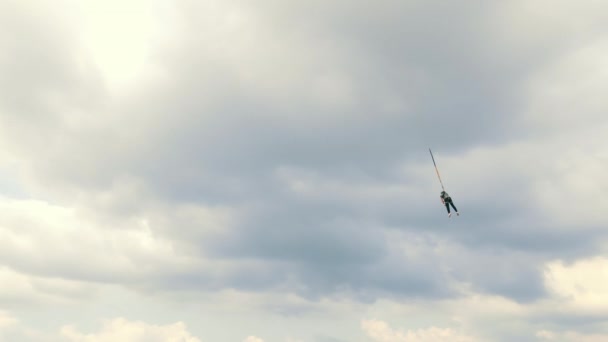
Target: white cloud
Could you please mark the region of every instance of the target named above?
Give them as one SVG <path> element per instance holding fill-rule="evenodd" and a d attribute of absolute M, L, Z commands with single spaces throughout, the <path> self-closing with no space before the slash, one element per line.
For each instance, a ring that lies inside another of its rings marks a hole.
<path fill-rule="evenodd" d="M 453 330 L 435 327 L 431 327 L 426 329 L 410 330 L 406 332 L 393 330 L 387 323 L 379 320 L 364 320 L 361 324 L 362 328 L 373 341 L 380 342 L 472 342 L 476 340 L 471 337 Z"/>
<path fill-rule="evenodd" d="M 117 318 L 105 323 L 101 331 L 94 333 L 85 334 L 80 332 L 75 328 L 71 326 L 64 326 L 61 330 L 61 335 L 71 342 L 114 342 L 118 341 L 131 342 L 173 342 L 177 341 L 186 342 L 202 342 L 199 338 L 192 336 L 187 330 L 185 325 L 181 322 L 168 325 L 153 325 L 137 321 L 129 321 L 123 318 Z"/>
<path fill-rule="evenodd" d="M 12 316 L 8 313 L 0 310 L 0 329 L 1 329 L 15 325 L 18 321 L 17 319 Z"/>
<path fill-rule="evenodd" d="M 545 273 L 545 284 L 547 288 L 555 294 L 562 303 L 568 305 L 568 309 L 572 312 L 587 313 L 608 313 L 608 259 L 603 257 L 595 257 L 593 258 L 579 260 L 571 264 L 565 264 L 561 261 L 555 261 L 548 263 Z"/>
<path fill-rule="evenodd" d="M 171 269 L 178 270 L 191 267 L 194 261 L 176 251 L 170 241 L 154 232 L 145 218 L 131 217 L 116 220 L 110 224 L 84 214 L 75 208 L 52 204 L 38 200 L 19 200 L 0 198 L 0 208 L 5 214 L 0 217 L 0 255 L 6 263 L 15 269 L 46 276 L 64 277 L 81 280 L 104 281 L 134 280 L 140 277 L 154 275 Z"/>
<path fill-rule="evenodd" d="M 57 305 L 76 302 L 85 298 L 91 298 L 96 292 L 97 286 L 84 282 L 68 280 L 57 277 L 50 277 L 36 276 L 18 272 L 6 267 L 0 267 L 0 301 L 7 304 L 19 306 L 26 304 L 44 304 Z"/>
<path fill-rule="evenodd" d="M 608 341 L 608 334 L 587 334 L 574 331 L 557 332 L 544 330 L 536 332 L 536 337 L 540 340 L 544 341 L 559 342 L 603 342 Z"/>
<path fill-rule="evenodd" d="M 265 342 L 262 339 L 254 336 L 249 336 L 242 342 Z"/>
<path fill-rule="evenodd" d="M 161 0 L 145 1 L 141 0 L 119 1 L 86 1 L 62 0 L 55 3 L 55 8 L 63 8 L 61 15 L 62 20 L 72 25 L 75 40 L 80 46 L 79 52 L 83 61 L 87 61 L 95 67 L 102 77 L 107 88 L 116 94 L 126 90 L 133 91 L 133 87 L 139 86 L 143 82 L 148 82 L 163 71 L 154 63 L 158 49 L 172 36 L 173 30 L 176 26 L 175 9 L 171 1 Z M 110 21 L 114 25 L 106 25 Z"/>

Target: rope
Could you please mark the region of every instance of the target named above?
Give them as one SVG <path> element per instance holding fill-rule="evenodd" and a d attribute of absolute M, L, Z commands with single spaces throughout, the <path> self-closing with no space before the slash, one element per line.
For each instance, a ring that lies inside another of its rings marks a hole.
<path fill-rule="evenodd" d="M 431 149 L 429 147 L 429 151 L 431 155 L 436 172 L 441 185 L 443 191 L 445 191 L 438 169 L 433 156 Z"/>

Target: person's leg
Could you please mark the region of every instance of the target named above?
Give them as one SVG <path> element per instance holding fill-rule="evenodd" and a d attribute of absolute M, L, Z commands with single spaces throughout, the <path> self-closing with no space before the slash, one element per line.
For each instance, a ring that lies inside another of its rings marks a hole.
<path fill-rule="evenodd" d="M 447 202 L 446 200 L 445 205 L 445 206 L 449 215 L 450 212 L 449 202 Z"/>
<path fill-rule="evenodd" d="M 451 201 L 449 202 L 454 209 L 454 210 L 457 214 L 458 215 L 459 215 L 458 211 L 453 202 L 454 201 Z"/>

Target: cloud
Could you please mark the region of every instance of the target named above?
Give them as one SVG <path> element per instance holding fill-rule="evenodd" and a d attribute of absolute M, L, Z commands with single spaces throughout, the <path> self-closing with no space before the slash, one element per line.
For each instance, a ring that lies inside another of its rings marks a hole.
<path fill-rule="evenodd" d="M 113 226 L 106 226 L 79 214 L 75 208 L 53 205 L 43 201 L 2 199 L 0 205 L 7 214 L 2 217 L 0 224 L 0 231 L 3 243 L 1 254 L 6 263 L 15 269 L 43 276 L 58 276 L 70 279 L 106 282 L 133 279 L 146 274 L 151 275 L 163 269 L 165 264 L 177 261 L 176 267 L 183 262 L 174 259 L 172 246 L 167 241 L 155 236 L 147 226 L 145 220 L 137 220 L 129 219 Z M 156 266 L 151 266 L 152 260 Z"/>
<path fill-rule="evenodd" d="M 76 303 L 80 300 L 94 296 L 97 289 L 95 285 L 84 282 L 70 280 L 57 277 L 51 277 L 37 276 L 26 273 L 22 273 L 6 267 L 0 267 L 1 290 L 0 299 L 5 307 L 11 307 L 15 308 L 24 307 L 36 307 L 42 305 L 58 305 L 72 303 Z"/>
<path fill-rule="evenodd" d="M 444 341 L 467 342 L 477 341 L 470 337 L 449 329 L 445 329 L 434 327 L 426 328 L 428 329 L 408 330 L 407 332 L 395 331 L 385 322 L 377 320 L 364 320 L 361 324 L 362 328 L 373 341 L 382 342 L 437 342 Z"/>
<path fill-rule="evenodd" d="M 257 337 L 253 336 L 251 336 L 247 337 L 244 341 L 243 339 L 243 342 L 263 342 L 263 340 Z"/>
<path fill-rule="evenodd" d="M 605 220 L 606 119 L 606 5 L 592 2 L 574 5 L 566 0 L 531 2 L 519 0 L 499 4 L 406 2 L 292 1 L 205 1 L 108 1 L 98 4 L 61 0 L 51 6 L 33 1 L 0 3 L 0 86 L 0 178 L 0 254 L 1 304 L 12 310 L 22 304 L 65 305 L 88 301 L 109 284 L 178 301 L 183 296 L 204 302 L 229 300 L 231 310 L 239 312 L 239 300 L 251 304 L 254 316 L 262 312 L 305 322 L 333 310 L 327 302 L 345 300 L 361 311 L 383 300 L 421 304 L 408 307 L 412 316 L 434 306 L 461 315 L 472 330 L 499 340 L 527 338 L 542 330 L 541 337 L 602 334 L 603 305 L 602 278 L 589 270 L 604 267 Z M 378 339 L 400 340 L 459 336 L 441 312 L 442 321 L 427 320 L 402 333 L 376 320 L 368 324 Z M 432 147 L 444 180 L 462 215 L 448 221 L 438 199 L 438 186 L 426 149 Z M 309 340 L 322 335 L 345 341 L 347 327 L 337 326 L 335 331 L 307 332 Z M 557 303 L 572 310 L 564 313 L 551 307 Z M 75 339 L 90 336 L 69 328 Z M 465 316 L 456 305 L 472 308 Z"/>
<path fill-rule="evenodd" d="M 18 320 L 10 315 L 10 314 L 4 311 L 0 311 L 0 329 L 4 329 L 4 328 L 12 326 L 18 322 Z"/>
<path fill-rule="evenodd" d="M 61 330 L 61 335 L 69 341 L 76 342 L 109 342 L 113 341 L 152 342 L 168 342 L 177 340 L 187 342 L 200 342 L 201 340 L 191 335 L 187 330 L 185 325 L 181 322 L 168 325 L 153 325 L 137 321 L 129 321 L 123 318 L 115 318 L 105 323 L 101 331 L 95 333 L 83 334 L 71 326 L 64 326 Z"/>
<path fill-rule="evenodd" d="M 565 264 L 561 261 L 554 261 L 548 264 L 544 276 L 546 285 L 551 291 L 556 296 L 568 307 L 571 314 L 580 313 L 608 315 L 608 273 L 604 271 L 608 265 L 608 259 L 599 256 L 594 258 L 578 260 L 570 264 Z"/>
<path fill-rule="evenodd" d="M 605 341 L 608 337 L 608 335 L 598 334 L 586 334 L 577 332 L 569 331 L 561 333 L 557 333 L 550 331 L 542 330 L 544 331 L 539 331 L 536 335 L 540 340 L 544 341 L 567 342 L 596 342 Z"/>

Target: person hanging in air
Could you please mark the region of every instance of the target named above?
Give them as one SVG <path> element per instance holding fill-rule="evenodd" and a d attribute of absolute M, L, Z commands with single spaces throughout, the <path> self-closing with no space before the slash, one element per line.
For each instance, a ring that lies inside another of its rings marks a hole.
<path fill-rule="evenodd" d="M 448 217 L 451 217 L 450 206 L 450 204 L 458 216 L 460 214 L 454 204 L 452 199 L 447 192 L 443 191 L 442 191 L 440 195 L 441 201 L 445 206 L 447 210 L 448 214 Z"/>

